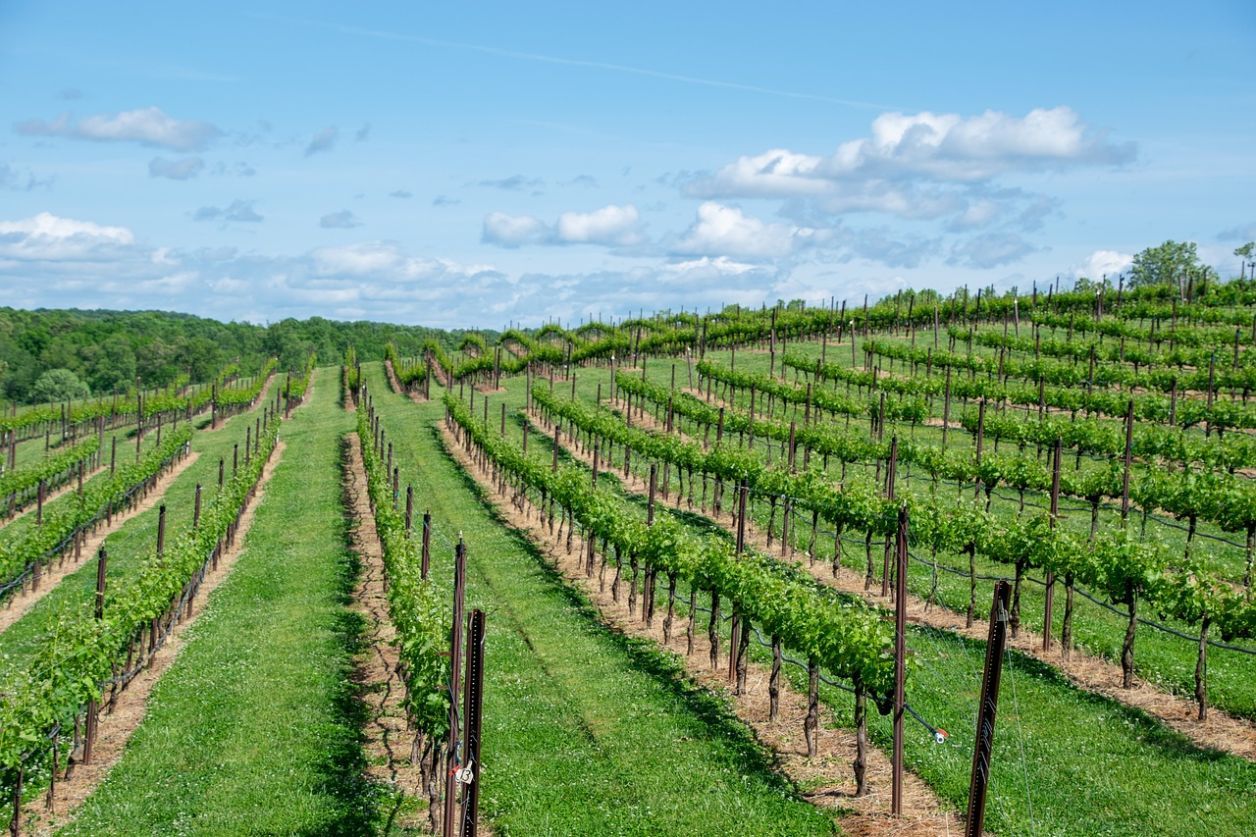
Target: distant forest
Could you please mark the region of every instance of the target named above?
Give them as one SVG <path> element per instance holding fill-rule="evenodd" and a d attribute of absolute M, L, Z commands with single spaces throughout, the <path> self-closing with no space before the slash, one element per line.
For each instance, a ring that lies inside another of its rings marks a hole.
<path fill-rule="evenodd" d="M 93 396 L 129 391 L 139 377 L 142 388 L 159 388 L 187 374 L 193 383 L 208 381 L 225 365 L 237 360 L 244 374 L 257 370 L 269 357 L 278 357 L 281 370 L 300 369 L 312 351 L 322 365 L 339 363 L 351 344 L 365 360 L 383 356 L 385 345 L 392 340 L 402 356 L 418 354 L 423 340 L 433 337 L 455 350 L 464 332 L 448 332 L 430 328 L 366 322 L 339 322 L 316 317 L 305 320 L 288 319 L 266 326 L 243 323 L 226 323 L 185 314 L 155 311 L 66 310 L 56 309 L 21 310 L 0 306 L 0 400 L 23 404 L 37 401 L 36 384 L 45 373 L 68 369 Z"/>

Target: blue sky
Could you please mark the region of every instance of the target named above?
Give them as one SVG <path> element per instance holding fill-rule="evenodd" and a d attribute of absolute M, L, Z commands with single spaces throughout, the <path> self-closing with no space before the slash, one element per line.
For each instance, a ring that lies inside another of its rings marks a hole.
<path fill-rule="evenodd" d="M 632 4 L 215 3 L 211 4 L 10 2 L 0 14 L 0 305 L 162 308 L 254 322 L 308 315 L 488 327 L 673 307 L 697 308 L 796 297 L 862 300 L 904 287 L 1010 286 L 1121 270 L 1132 253 L 1170 238 L 1198 241 L 1203 257 L 1227 274 L 1238 271 L 1233 247 L 1256 236 L 1256 9 L 1252 2 L 989 4 L 892 3 Z"/>

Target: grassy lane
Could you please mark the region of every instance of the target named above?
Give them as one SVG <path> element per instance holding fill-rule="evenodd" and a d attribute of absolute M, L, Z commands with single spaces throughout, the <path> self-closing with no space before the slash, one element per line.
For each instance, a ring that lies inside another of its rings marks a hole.
<path fill-rule="evenodd" d="M 1256 808 L 1250 802 L 1256 792 L 1256 765 L 1239 758 L 1207 752 L 1140 712 L 1076 688 L 1051 668 L 1015 652 L 1007 654 L 1001 693 L 987 828 L 1000 834 L 1046 834 L 1249 833 L 1256 828 Z M 954 733 L 951 744 L 934 745 L 925 730 L 909 720 L 906 739 L 907 764 L 960 810 L 966 801 L 984 645 L 941 631 L 913 627 L 907 640 L 914 659 L 907 690 L 908 701 L 932 722 Z M 820 692 L 840 725 L 853 726 L 853 702 L 849 694 L 826 686 Z M 871 739 L 885 750 L 891 746 L 889 718 L 870 718 Z M 696 530 L 724 532 L 699 515 L 684 516 Z M 537 456 L 548 460 L 549 442 L 541 435 L 532 436 Z M 506 397 L 512 409 L 522 408 L 522 390 L 512 385 Z M 805 675 L 794 667 L 785 668 L 796 689 L 805 690 Z M 620 487 L 618 477 L 603 471 L 603 484 Z M 501 395 L 490 396 L 490 416 L 496 416 Z M 754 658 L 766 662 L 766 650 L 752 644 Z M 644 514 L 642 497 L 627 495 Z M 508 432 L 517 440 L 518 426 L 508 421 Z M 989 594 L 980 599 L 982 608 L 989 608 Z"/>
<path fill-rule="evenodd" d="M 232 417 L 213 432 L 197 432 L 192 439 L 192 449 L 199 457 L 169 485 L 162 501 L 167 507 L 167 538 L 171 540 L 179 533 L 191 526 L 194 506 L 195 484 L 202 483 L 205 499 L 217 491 L 218 459 L 223 456 L 228 475 L 232 466 L 233 445 L 239 443 L 242 463 L 246 426 L 250 428 L 261 414 L 264 400 L 255 410 Z M 50 592 L 19 620 L 0 634 L 0 667 L 21 666 L 34 651 L 47 629 L 62 611 L 91 607 L 95 588 L 96 564 L 94 556 L 86 556 L 82 565 Z M 137 571 L 142 561 L 154 553 L 159 512 L 156 506 L 128 521 L 106 539 L 108 584 L 112 586 Z M 118 457 L 124 456 L 121 443 Z M 133 455 L 133 445 L 126 454 Z"/>
<path fill-rule="evenodd" d="M 621 637 L 602 626 L 591 606 L 545 566 L 535 549 L 521 535 L 509 530 L 485 507 L 474 485 L 443 452 L 431 426 L 443 415 L 439 402 L 417 406 L 389 392 L 379 365 L 364 369 L 406 481 L 414 482 L 419 508 L 431 508 L 437 530 L 434 567 L 439 579 L 449 579 L 452 548 L 444 541 L 460 530 L 468 543 L 468 604 L 486 609 L 489 635 L 486 653 L 483 814 L 499 833 L 538 834 L 791 834 L 830 833 L 834 828 L 830 816 L 799 800 L 793 788 L 769 769 L 767 758 L 721 701 L 686 683 L 676 663 L 646 643 Z"/>
<path fill-rule="evenodd" d="M 1137 674 L 1159 687 L 1191 699 L 1194 693 L 1195 644 L 1146 625 L 1137 627 L 1135 663 Z M 1208 661 L 1209 703 L 1238 716 L 1256 720 L 1256 657 L 1220 648 L 1211 648 Z M 1077 595 L 1072 630 L 1076 646 L 1119 665 L 1126 619 Z M 939 571 L 936 600 L 955 611 L 964 612 L 968 599 L 967 556 L 939 554 L 939 564 L 963 571 L 963 576 Z M 1030 631 L 1041 632 L 1044 620 L 1044 593 L 1042 585 L 1027 581 L 1022 588 L 1021 622 Z M 577 394 L 585 401 L 594 402 L 600 382 L 605 404 L 610 392 L 608 371 L 588 369 L 578 373 Z M 1077 499 L 1062 498 L 1063 523 L 1084 537 L 1089 532 L 1090 514 Z M 1242 567 L 1242 551 L 1202 538 L 1194 544 L 1198 554 L 1206 554 L 1233 567 Z M 933 586 L 931 567 L 914 560 L 909 567 L 909 588 L 916 596 L 928 597 Z M 1171 557 L 1180 555 L 1185 536 L 1175 528 L 1152 522 L 1147 532 L 1165 543 Z M 735 369 L 766 374 L 770 370 L 767 353 L 738 352 Z M 940 446 L 940 429 L 887 426 L 886 437 L 895 433 Z M 1016 491 L 1002 488 L 996 495 L 990 511 L 1002 515 L 1020 515 Z M 860 566 L 864 560 L 862 534 L 848 534 L 843 540 L 844 563 Z M 899 484 L 922 494 L 932 489 L 930 480 L 908 467 L 900 473 Z M 1012 566 L 977 556 L 977 575 L 1008 577 L 1014 572 Z M 647 362 L 647 376 L 665 386 L 671 382 L 671 362 Z M 1052 624 L 1057 647 L 1062 626 L 1064 589 L 1058 584 Z M 940 498 L 972 499 L 971 484 L 959 492 L 952 483 L 937 488 Z M 964 450 L 972 446 L 972 436 L 957 429 L 950 434 L 949 448 Z M 978 580 L 977 600 L 982 608 L 989 608 L 993 582 Z M 1109 508 L 1100 512 L 1100 532 L 1120 525 L 1118 514 Z M 817 554 L 830 557 L 834 549 L 831 529 L 817 539 Z M 799 520 L 796 535 L 800 558 L 809 534 L 809 521 Z M 789 352 L 820 355 L 816 343 L 790 343 Z M 1027 500 L 1040 508 L 1028 508 L 1025 513 L 1042 513 L 1047 497 L 1027 491 Z M 766 531 L 769 512 L 766 503 L 752 510 L 755 521 Z M 828 361 L 849 365 L 849 350 L 842 352 L 829 347 Z M 847 475 L 873 478 L 874 468 L 851 464 Z M 681 420 L 677 425 L 694 439 L 702 439 L 702 431 Z M 688 383 L 685 364 L 677 363 L 677 387 Z M 1160 620 L 1190 635 L 1195 627 L 1169 619 Z M 712 362 L 728 366 L 728 352 L 710 352 Z M 851 420 L 852 433 L 867 432 L 867 421 Z M 522 399 L 522 382 L 509 383 L 512 398 Z M 828 470 L 834 482 L 840 479 L 841 465 L 834 460 Z M 1159 615 L 1142 604 L 1143 615 L 1159 620 Z M 880 571 L 880 550 L 874 545 L 874 558 Z M 928 560 L 928 550 L 915 551 L 917 557 Z M 748 399 L 738 396 L 738 404 L 744 411 Z M 954 417 L 962 410 L 958 401 L 952 407 Z M 765 407 L 761 398 L 756 413 L 762 415 Z M 1028 574 L 1039 579 L 1042 572 L 1032 569 Z M 773 445 L 772 458 L 779 456 L 779 449 Z M 568 395 L 560 382 L 557 392 Z M 755 449 L 764 451 L 761 439 Z M 776 418 L 783 416 L 778 404 Z"/>
<path fill-rule="evenodd" d="M 362 784 L 359 738 L 349 675 L 358 626 L 345 606 L 353 574 L 341 504 L 340 438 L 352 422 L 339 407 L 335 369 L 318 370 L 311 402 L 300 408 L 280 433 L 286 449 L 269 484 L 234 571 L 212 595 L 208 607 L 191 630 L 184 651 L 154 691 L 147 715 L 109 778 L 86 803 L 67 834 L 358 834 L 371 832 L 370 790 Z"/>
<path fill-rule="evenodd" d="M 135 451 L 134 437 L 123 429 L 112 433 L 106 433 L 103 445 L 103 467 L 87 477 L 85 485 L 90 486 L 93 482 L 109 474 L 108 468 L 111 452 L 111 440 L 115 434 L 118 440 L 118 464 L 134 461 Z M 0 524 L 0 543 L 9 543 L 23 536 L 35 523 L 36 502 L 31 501 L 12 518 Z M 63 491 L 61 495 L 45 503 L 45 514 L 50 514 L 69 501 L 69 494 L 73 492 L 64 490 L 77 485 L 77 478 L 73 476 L 70 480 L 52 489 L 52 492 Z M 143 451 L 148 451 L 155 443 L 156 433 L 146 433 L 141 443 Z M 201 422 L 194 420 L 199 428 Z M 0 511 L 8 510 L 5 505 Z"/>

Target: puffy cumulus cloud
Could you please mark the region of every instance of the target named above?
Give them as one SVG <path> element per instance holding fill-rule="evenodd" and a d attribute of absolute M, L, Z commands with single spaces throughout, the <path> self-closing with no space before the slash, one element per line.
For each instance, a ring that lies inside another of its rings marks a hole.
<path fill-rule="evenodd" d="M 200 174 L 205 167 L 204 160 L 197 156 L 175 159 L 169 159 L 159 156 L 152 159 L 148 165 L 149 177 L 160 177 L 175 180 L 189 180 Z"/>
<path fill-rule="evenodd" d="M 145 108 L 115 113 L 89 116 L 76 120 L 68 114 L 63 114 L 51 121 L 35 119 L 17 123 L 14 127 L 17 133 L 29 136 L 55 136 L 98 141 L 134 142 L 151 147 L 160 147 L 183 152 L 201 150 L 224 132 L 209 122 L 177 119 L 168 115 L 157 106 Z"/>
<path fill-rule="evenodd" d="M 640 241 L 639 214 L 635 206 L 630 204 L 625 206 L 609 205 L 588 213 L 565 212 L 560 215 L 554 228 L 554 239 L 560 243 L 587 243 L 611 245 L 630 245 Z"/>
<path fill-rule="evenodd" d="M 561 245 L 590 244 L 617 247 L 631 246 L 643 242 L 639 213 L 634 205 L 610 205 L 588 212 L 565 212 L 551 225 L 531 215 L 511 215 L 500 212 L 488 213 L 483 222 L 482 240 L 486 243 L 512 248 L 530 244 Z"/>
<path fill-rule="evenodd" d="M 736 261 L 726 256 L 711 257 L 707 255 L 698 258 L 674 261 L 663 265 L 662 270 L 665 274 L 670 274 L 686 276 L 701 273 L 724 276 L 729 275 L 739 275 L 761 269 L 757 264 Z"/>
<path fill-rule="evenodd" d="M 785 197 L 829 194 L 841 183 L 900 179 L 907 176 L 943 182 L 984 181 L 1011 170 L 1040 170 L 1089 165 L 1113 165 L 1131 161 L 1137 152 L 1133 143 L 1111 144 L 1103 134 L 1088 128 L 1070 108 L 1035 109 L 1022 118 L 990 110 L 968 119 L 955 114 L 882 114 L 872 123 L 871 136 L 842 143 L 831 156 L 818 156 L 778 148 L 754 156 L 743 156 L 710 175 L 691 178 L 684 188 L 694 195 L 718 197 L 740 196 Z"/>
<path fill-rule="evenodd" d="M 1051 199 L 1017 190 L 995 189 L 989 184 L 1000 175 L 1092 166 L 1116 166 L 1133 160 L 1138 152 L 1134 143 L 1114 143 L 1102 132 L 1089 128 L 1071 108 L 1036 109 L 1021 117 L 991 110 L 973 117 L 925 112 L 915 114 L 885 113 L 873 120 L 870 136 L 844 142 L 830 155 L 817 155 L 780 148 L 738 158 L 713 172 L 683 175 L 675 179 L 686 195 L 707 199 L 758 198 L 792 200 L 829 215 L 867 212 L 888 214 L 911 220 L 944 219 L 957 230 L 989 227 L 997 223 L 1024 230 L 1035 229 L 1055 206 Z"/>
<path fill-rule="evenodd" d="M 114 258 L 120 251 L 130 248 L 136 243 L 132 231 L 125 227 L 100 225 L 93 222 L 60 217 L 47 212 L 42 212 L 32 217 L 15 221 L 0 221 L 0 257 L 24 262 L 37 261 L 72 261 Z"/>
<path fill-rule="evenodd" d="M 1035 252 L 1039 249 L 1018 234 L 1005 232 L 982 234 L 953 245 L 947 260 L 949 264 L 984 269 L 1002 266 L 1018 261 Z"/>
<path fill-rule="evenodd" d="M 347 209 L 323 215 L 320 219 L 320 227 L 326 229 L 350 229 L 362 226 L 362 221 L 351 211 Z"/>
<path fill-rule="evenodd" d="M 339 130 L 334 124 L 320 130 L 312 136 L 304 151 L 304 156 L 308 157 L 317 153 L 330 151 L 337 143 L 339 136 Z"/>
<path fill-rule="evenodd" d="M 514 216 L 500 212 L 492 212 L 484 217 L 482 232 L 482 242 L 510 248 L 518 247 L 525 244 L 542 243 L 549 237 L 549 227 L 540 219 L 530 216 Z"/>
<path fill-rule="evenodd" d="M 319 248 L 311 252 L 309 260 L 315 276 L 324 277 L 342 276 L 351 277 L 371 276 L 388 282 L 400 282 L 434 278 L 444 275 L 455 276 L 470 276 L 497 272 L 491 265 L 475 264 L 466 265 L 447 260 L 410 256 L 395 242 L 366 242 L 336 247 Z"/>
<path fill-rule="evenodd" d="M 225 222 L 260 223 L 265 218 L 254 209 L 255 201 L 238 199 L 224 207 L 208 206 L 199 207 L 192 215 L 193 221 L 212 221 L 217 220 Z"/>
<path fill-rule="evenodd" d="M 1104 276 L 1116 276 L 1126 271 L 1132 266 L 1133 254 L 1110 250 L 1096 250 L 1083 262 L 1074 266 L 1072 272 L 1078 278 L 1089 278 L 1098 280 Z"/>
<path fill-rule="evenodd" d="M 699 205 L 696 220 L 671 248 L 674 253 L 684 255 L 728 256 L 755 259 L 781 258 L 790 255 L 799 248 L 815 241 L 818 232 L 812 228 L 776 223 L 769 223 L 745 214 L 739 208 L 709 201 Z"/>

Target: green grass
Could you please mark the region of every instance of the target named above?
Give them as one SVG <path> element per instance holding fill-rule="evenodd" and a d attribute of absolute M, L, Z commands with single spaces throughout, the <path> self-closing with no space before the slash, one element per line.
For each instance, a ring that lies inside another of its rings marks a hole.
<path fill-rule="evenodd" d="M 461 531 L 468 545 L 468 604 L 486 609 L 488 633 L 486 657 L 483 814 L 500 834 L 788 834 L 831 833 L 831 816 L 799 800 L 794 789 L 770 769 L 769 758 L 719 699 L 689 684 L 675 661 L 648 643 L 627 639 L 601 625 L 592 606 L 548 568 L 533 546 L 520 535 L 505 528 L 484 503 L 474 485 L 443 452 L 431 426 L 443 414 L 438 400 L 418 407 L 389 392 L 379 365 L 363 367 L 405 480 L 415 483 L 418 508 L 430 508 L 440 537 L 434 538 L 434 573 L 445 583 L 451 577 L 451 540 Z"/>
<path fill-rule="evenodd" d="M 280 433 L 287 448 L 268 486 L 238 562 L 190 632 L 187 645 L 152 693 L 147 716 L 106 781 L 88 800 L 66 834 L 358 834 L 372 831 L 374 791 L 362 781 L 362 758 L 350 667 L 359 624 L 346 605 L 356 567 L 346 546 L 346 527 L 341 505 L 341 435 L 351 427 L 351 419 L 339 408 L 335 370 L 321 369 L 309 404 L 299 409 Z"/>
<path fill-rule="evenodd" d="M 111 439 L 116 435 L 118 442 L 118 464 L 134 461 L 135 449 L 133 433 L 129 434 L 123 429 L 105 434 L 102 448 L 103 452 L 103 467 L 85 481 L 85 486 L 107 474 L 111 450 Z M 0 525 L 0 540 L 7 542 L 17 538 L 30 527 L 35 525 L 36 502 L 32 500 L 11 519 Z M 68 492 L 45 504 L 45 513 L 49 514 L 68 501 Z M 155 433 L 146 433 L 141 443 L 143 449 L 148 451 L 155 443 Z M 75 484 L 77 477 L 73 477 L 50 491 L 56 491 Z M 42 441 L 39 446 L 39 455 L 30 457 L 32 461 L 41 461 L 44 457 Z M 8 510 L 3 498 L 0 498 L 0 514 Z M 19 452 L 19 464 L 22 456 Z"/>
<path fill-rule="evenodd" d="M 195 484 L 202 483 L 205 500 L 217 490 L 218 459 L 224 456 L 228 475 L 231 468 L 233 444 L 240 444 L 242 463 L 245 431 L 262 412 L 260 407 L 233 417 L 212 432 L 196 432 L 192 439 L 192 450 L 199 453 L 199 458 L 168 485 L 160 503 L 129 520 L 104 541 L 108 554 L 107 585 L 114 585 L 131 576 L 155 550 L 159 504 L 167 505 L 167 539 L 172 541 L 178 533 L 190 528 L 193 516 Z M 0 634 L 0 671 L 24 664 L 36 650 L 50 625 L 54 624 L 59 613 L 90 608 L 94 598 L 96 571 L 95 556 L 85 556 L 81 566 L 50 591 L 20 619 Z M 135 455 L 133 444 L 124 448 L 120 441 L 118 457 Z M 10 525 L 30 525 L 28 516 Z M 197 420 L 197 427 L 209 423 L 206 418 Z M 146 436 L 154 441 L 156 433 Z"/>
<path fill-rule="evenodd" d="M 1256 830 L 1256 765 L 1242 759 L 1200 750 L 1183 737 L 1140 712 L 1073 687 L 1054 669 L 1017 653 L 1009 653 L 1004 674 L 986 828 L 999 834 L 1241 834 Z M 984 645 L 944 632 L 912 628 L 908 641 L 914 658 L 907 689 L 909 702 L 933 723 L 954 733 L 950 744 L 936 746 L 922 727 L 908 720 L 906 762 L 946 800 L 962 810 L 966 800 Z M 853 726 L 853 701 L 848 694 L 825 686 L 821 697 L 835 709 L 836 722 Z M 870 723 L 873 741 L 886 750 L 890 745 L 889 719 L 877 717 Z M 505 397 L 512 408 L 522 407 L 522 388 L 511 384 Z M 700 516 L 688 515 L 690 525 L 710 532 L 715 527 Z M 796 688 L 805 689 L 804 674 L 796 668 L 786 667 Z M 548 448 L 548 440 L 534 434 L 537 455 Z M 989 589 L 979 597 L 979 608 L 989 609 Z M 612 473 L 602 473 L 606 485 L 619 485 Z M 492 416 L 503 396 L 490 396 Z M 759 660 L 767 659 L 764 650 L 752 645 Z M 873 551 L 879 567 L 880 548 Z"/>
<path fill-rule="evenodd" d="M 1147 625 L 1137 626 L 1135 663 L 1138 675 L 1167 690 L 1193 699 L 1196 645 Z M 1209 701 L 1215 706 L 1245 718 L 1256 719 L 1256 657 L 1214 647 L 1209 652 Z M 1072 634 L 1077 645 L 1086 651 L 1119 664 L 1125 619 L 1077 595 Z M 1021 623 L 1029 630 L 1041 632 L 1044 621 L 1043 587 L 1028 581 L 1022 587 Z M 968 602 L 968 578 L 940 571 L 937 600 L 949 608 L 963 612 Z M 1195 543 L 1196 554 L 1207 554 L 1231 572 L 1241 574 L 1243 550 L 1200 538 Z M 600 381 L 604 399 L 609 396 L 609 375 L 605 370 L 587 370 L 577 375 L 577 396 L 594 401 Z M 1064 497 L 1062 523 L 1083 535 L 1089 533 L 1090 511 L 1079 501 Z M 1182 531 L 1152 520 L 1147 531 L 1164 542 L 1171 555 L 1180 555 L 1186 541 Z M 920 562 L 910 563 L 909 588 L 914 594 L 927 597 L 931 588 L 931 569 Z M 736 369 L 768 373 L 769 358 L 766 353 L 739 351 Z M 1007 515 L 1019 514 L 1016 491 L 1002 488 L 995 495 L 991 511 Z M 862 535 L 849 534 L 843 541 L 844 564 L 863 566 Z M 978 575 L 1010 577 L 1014 568 L 979 556 L 976 562 Z M 649 362 L 646 375 L 665 386 L 671 381 L 671 363 Z M 940 445 L 940 429 L 899 427 L 897 432 Z M 1064 619 L 1063 584 L 1057 585 L 1053 618 L 1053 634 L 1058 640 Z M 898 484 L 927 492 L 931 481 L 905 467 Z M 952 429 L 948 446 L 965 450 L 973 445 L 970 434 Z M 967 556 L 940 554 L 940 564 L 967 572 Z M 988 608 L 992 593 L 992 581 L 977 582 L 978 607 Z M 1194 627 L 1160 617 L 1144 605 L 1141 613 L 1190 634 Z M 1100 530 L 1119 524 L 1119 514 L 1110 507 L 1101 511 Z M 825 558 L 833 553 L 832 533 L 819 536 L 816 552 Z M 818 343 L 791 343 L 788 351 L 819 356 Z M 1027 491 L 1027 502 L 1042 508 L 1026 510 L 1040 514 L 1049 499 L 1043 494 Z M 829 346 L 828 361 L 849 364 L 849 351 Z M 765 527 L 769 509 L 763 503 L 752 510 L 752 518 Z M 810 519 L 798 524 L 798 548 L 805 547 Z M 522 404 L 522 383 L 511 382 L 509 398 Z M 686 366 L 677 363 L 677 386 L 687 384 Z M 958 496 L 953 483 L 939 488 L 941 498 Z M 716 363 L 728 364 L 727 351 L 708 355 Z M 867 430 L 867 421 L 851 420 L 852 431 Z M 852 475 L 873 469 L 852 464 L 847 472 Z M 681 422 L 692 438 L 701 438 L 701 431 Z M 834 480 L 840 478 L 840 464 L 829 463 Z M 1201 524 L 1200 531 L 1221 535 L 1220 529 Z M 874 543 L 874 560 L 880 573 L 880 550 Z M 972 497 L 971 484 L 962 490 L 965 501 Z M 762 415 L 766 406 L 760 398 L 755 415 Z M 743 409 L 749 400 L 739 397 L 738 402 Z M 918 557 L 928 559 L 928 552 L 916 552 Z M 887 437 L 896 431 L 887 425 Z M 761 439 L 755 449 L 764 450 Z M 775 416 L 783 415 L 778 404 Z"/>

